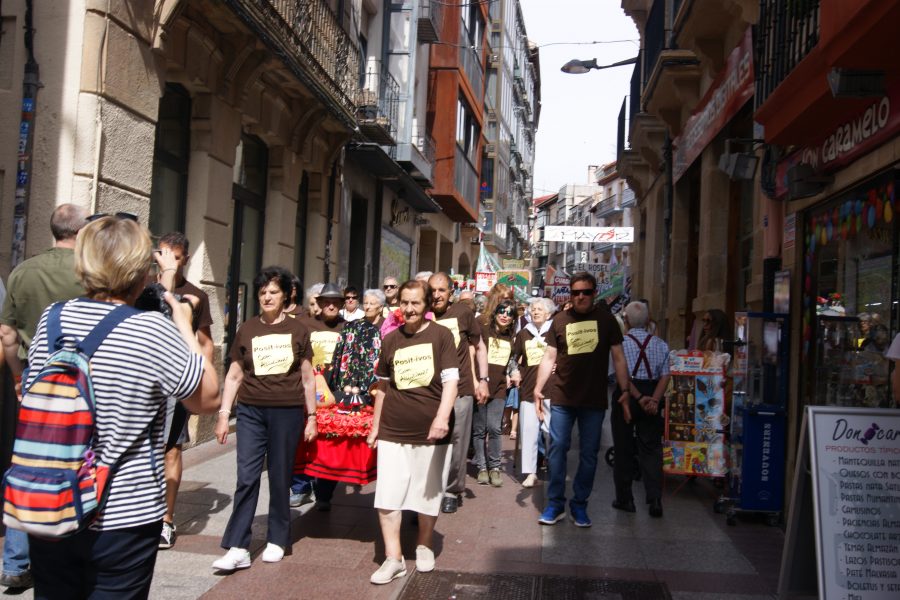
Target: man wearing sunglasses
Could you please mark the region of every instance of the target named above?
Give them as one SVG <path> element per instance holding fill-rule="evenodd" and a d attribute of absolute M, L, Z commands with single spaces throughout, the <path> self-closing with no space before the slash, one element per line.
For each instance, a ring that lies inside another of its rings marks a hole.
<path fill-rule="evenodd" d="M 587 513 L 587 503 L 592 490 L 597 463 L 602 425 L 608 405 L 607 395 L 608 365 L 611 356 L 620 390 L 630 389 L 627 365 L 622 347 L 623 337 L 618 323 L 605 305 L 595 306 L 596 278 L 587 272 L 579 272 L 572 277 L 570 285 L 572 307 L 556 315 L 546 337 L 547 347 L 538 370 L 534 393 L 534 406 L 539 420 L 544 421 L 543 398 L 551 398 L 548 503 L 539 520 L 540 524 L 553 525 L 565 517 L 566 489 L 566 457 L 570 446 L 572 430 L 577 420 L 579 429 L 579 465 L 573 480 L 573 496 L 569 504 L 570 517 L 577 527 L 591 527 L 591 521 Z M 545 390 L 555 364 L 556 369 L 552 384 Z M 630 421 L 627 403 L 623 405 L 626 422 Z M 624 393 L 619 404 L 628 399 Z"/>

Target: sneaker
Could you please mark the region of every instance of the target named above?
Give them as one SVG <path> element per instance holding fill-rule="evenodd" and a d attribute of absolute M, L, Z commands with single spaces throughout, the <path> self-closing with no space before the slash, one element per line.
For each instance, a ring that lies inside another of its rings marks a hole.
<path fill-rule="evenodd" d="M 239 569 L 249 568 L 251 565 L 251 559 L 249 551 L 243 548 L 232 547 L 228 551 L 222 558 L 218 559 L 211 564 L 214 569 L 225 571 L 233 571 Z"/>
<path fill-rule="evenodd" d="M 433 551 L 429 548 L 423 545 L 418 545 L 416 549 L 416 570 L 419 572 L 430 572 L 434 570 L 435 564 L 435 559 Z"/>
<path fill-rule="evenodd" d="M 494 487 L 501 487 L 503 483 L 501 476 L 500 469 L 492 469 L 489 473 L 489 477 L 490 485 Z"/>
<path fill-rule="evenodd" d="M 591 527 L 592 523 L 586 511 L 586 507 L 570 505 L 570 518 L 576 527 L 587 528 Z"/>
<path fill-rule="evenodd" d="M 273 543 L 268 543 L 262 554 L 262 562 L 272 563 L 279 562 L 284 558 L 284 548 Z"/>
<path fill-rule="evenodd" d="M 554 506 L 548 506 L 543 512 L 538 521 L 540 524 L 547 525 L 553 525 L 565 518 L 565 510 L 562 508 L 558 508 Z"/>
<path fill-rule="evenodd" d="M 530 488 L 535 487 L 538 481 L 537 475 L 534 473 L 529 473 L 525 479 L 522 483 L 523 488 Z"/>
<path fill-rule="evenodd" d="M 478 485 L 488 485 L 490 481 L 488 471 L 484 469 L 478 470 L 477 480 Z"/>
<path fill-rule="evenodd" d="M 374 584 L 387 584 L 397 578 L 405 576 L 407 573 L 405 562 L 401 556 L 400 560 L 393 559 L 388 557 L 382 564 L 377 571 L 370 576 L 370 582 Z"/>
<path fill-rule="evenodd" d="M 158 546 L 159 549 L 169 549 L 174 545 L 176 536 L 176 529 L 175 525 L 164 521 L 163 523 Z"/>
<path fill-rule="evenodd" d="M 442 501 L 441 508 L 441 512 L 449 514 L 457 512 L 459 505 L 459 499 L 455 496 L 445 496 Z"/>
<path fill-rule="evenodd" d="M 331 511 L 331 502 L 322 500 L 315 503 L 315 509 L 320 512 L 327 512 Z"/>
<path fill-rule="evenodd" d="M 301 492 L 297 493 L 291 493 L 289 499 L 289 505 L 292 507 L 299 507 L 305 504 L 312 502 L 312 496 L 311 492 Z"/>
<path fill-rule="evenodd" d="M 34 584 L 32 575 L 29 569 L 18 575 L 10 575 L 4 574 L 0 575 L 0 585 L 15 590 L 24 590 L 32 588 Z"/>

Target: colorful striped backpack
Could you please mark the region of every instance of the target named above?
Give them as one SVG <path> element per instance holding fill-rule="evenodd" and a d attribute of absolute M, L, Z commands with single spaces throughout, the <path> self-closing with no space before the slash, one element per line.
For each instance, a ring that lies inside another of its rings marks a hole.
<path fill-rule="evenodd" d="M 90 374 L 90 358 L 110 332 L 121 322 L 137 312 L 133 307 L 121 305 L 109 312 L 80 343 L 63 346 L 60 317 L 64 303 L 60 302 L 50 308 L 47 320 L 47 344 L 49 356 L 29 387 L 23 393 L 10 467 L 4 475 L 3 524 L 43 538 L 59 538 L 75 534 L 89 526 L 103 507 L 114 468 L 99 463 L 94 453 L 95 415 L 95 400 Z"/>

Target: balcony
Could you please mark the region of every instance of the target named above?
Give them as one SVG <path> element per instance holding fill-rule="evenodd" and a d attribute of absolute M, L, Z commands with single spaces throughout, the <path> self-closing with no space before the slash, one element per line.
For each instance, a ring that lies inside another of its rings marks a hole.
<path fill-rule="evenodd" d="M 454 177 L 454 184 L 456 189 L 462 196 L 468 209 L 477 215 L 478 211 L 477 205 L 479 194 L 479 185 L 477 172 L 473 165 L 469 162 L 465 152 L 456 144 L 455 154 Z"/>
<path fill-rule="evenodd" d="M 399 110 L 399 85 L 385 67 L 378 61 L 371 61 L 365 74 L 363 87 L 357 91 L 357 119 L 361 133 L 371 141 L 383 145 L 395 145 Z"/>
<path fill-rule="evenodd" d="M 432 43 L 438 41 L 442 27 L 443 11 L 442 6 L 443 2 L 436 0 L 419 0 L 419 5 L 417 35 L 418 41 L 424 43 Z"/>
<path fill-rule="evenodd" d="M 429 188 L 433 186 L 433 172 L 435 161 L 435 143 L 433 137 L 426 135 L 414 136 L 411 143 L 401 143 L 396 146 L 395 160 L 406 169 L 415 181 L 424 188 Z"/>
<path fill-rule="evenodd" d="M 900 20 L 900 3 L 877 0 L 858 0 L 851 2 L 761 0 L 756 50 L 758 72 L 756 94 L 758 103 L 754 118 L 764 126 L 766 140 L 782 146 L 817 144 L 824 133 L 835 129 L 866 109 L 875 98 L 834 97 L 826 79 L 833 68 L 883 70 L 886 82 L 897 81 L 900 76 L 900 64 L 896 61 L 900 51 L 900 40 L 896 25 Z M 893 86 L 889 83 L 886 95 L 890 95 Z"/>
<path fill-rule="evenodd" d="M 460 23 L 459 48 L 459 61 L 470 84 L 478 105 L 482 103 L 484 96 L 484 71 L 479 51 L 472 49 L 467 29 L 464 23 Z"/>
<path fill-rule="evenodd" d="M 701 0 L 679 0 L 673 4 L 673 36 L 679 48 L 693 51 L 708 74 L 715 74 L 724 68 L 728 54 L 748 27 L 758 22 L 760 0 L 720 0 L 716 2 L 708 2 Z"/>
<path fill-rule="evenodd" d="M 359 70 L 359 57 L 357 45 L 344 30 L 325 0 L 309 0 L 302 2 L 291 0 L 227 0 L 235 12 L 260 34 L 289 67 L 295 75 L 312 88 L 313 92 L 325 97 L 350 120 L 355 116 Z"/>
<path fill-rule="evenodd" d="M 623 208 L 621 205 L 620 198 L 615 194 L 614 194 L 600 201 L 592 208 L 595 218 L 604 218 L 617 212 L 621 212 Z"/>

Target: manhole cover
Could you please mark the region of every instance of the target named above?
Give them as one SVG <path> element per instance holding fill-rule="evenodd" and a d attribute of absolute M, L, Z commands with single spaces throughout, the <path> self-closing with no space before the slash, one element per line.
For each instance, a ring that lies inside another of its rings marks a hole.
<path fill-rule="evenodd" d="M 664 583 L 552 576 L 541 576 L 497 573 L 488 575 L 447 571 L 436 571 L 429 573 L 414 571 L 398 600 L 480 600 L 484 599 L 521 600 L 672 600 L 667 588 Z"/>

